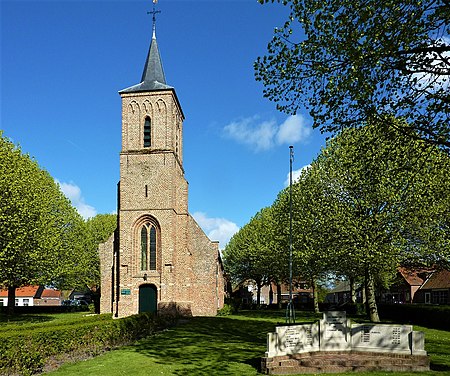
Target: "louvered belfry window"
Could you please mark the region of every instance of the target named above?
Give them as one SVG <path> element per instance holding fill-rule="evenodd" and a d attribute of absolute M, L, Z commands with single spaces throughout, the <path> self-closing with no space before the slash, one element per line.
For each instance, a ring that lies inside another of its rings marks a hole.
<path fill-rule="evenodd" d="M 152 223 L 148 222 L 142 226 L 141 231 L 141 270 L 156 270 L 157 238 L 157 232 L 155 227 Z"/>
<path fill-rule="evenodd" d="M 150 147 L 151 145 L 151 119 L 148 117 L 145 118 L 144 129 L 144 147 Z"/>

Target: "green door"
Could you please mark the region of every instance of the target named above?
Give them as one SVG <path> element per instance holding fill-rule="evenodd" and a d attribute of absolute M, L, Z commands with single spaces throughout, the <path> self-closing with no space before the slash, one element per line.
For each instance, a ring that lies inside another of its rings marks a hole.
<path fill-rule="evenodd" d="M 155 285 L 150 285 L 141 285 L 139 288 L 139 313 L 144 312 L 149 312 L 156 313 L 157 309 L 157 293 Z"/>

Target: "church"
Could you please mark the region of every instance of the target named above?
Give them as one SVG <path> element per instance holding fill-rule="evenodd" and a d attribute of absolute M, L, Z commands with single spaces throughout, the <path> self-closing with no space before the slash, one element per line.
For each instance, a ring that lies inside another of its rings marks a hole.
<path fill-rule="evenodd" d="M 224 305 L 224 277 L 218 242 L 211 241 L 188 212 L 188 184 L 184 176 L 183 161 L 183 127 L 184 115 L 174 87 L 167 85 L 156 38 L 155 15 L 160 12 L 153 10 L 153 34 L 140 83 L 120 91 L 122 103 L 122 146 L 120 154 L 120 179 L 117 190 L 117 230 L 107 241 L 99 246 L 101 281 L 100 313 L 112 313 L 114 317 L 123 317 L 143 312 L 165 312 L 197 316 L 212 316 Z"/>

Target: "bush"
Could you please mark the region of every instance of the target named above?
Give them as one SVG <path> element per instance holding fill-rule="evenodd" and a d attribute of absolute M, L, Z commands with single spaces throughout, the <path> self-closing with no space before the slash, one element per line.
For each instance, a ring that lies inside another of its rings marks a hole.
<path fill-rule="evenodd" d="M 217 313 L 218 316 L 226 316 L 231 315 L 235 313 L 236 313 L 235 310 L 232 305 L 228 304 L 224 304 L 223 308 L 219 309 Z"/>
<path fill-rule="evenodd" d="M 445 330 L 450 330 L 450 306 L 425 305 L 413 304 L 380 304 L 378 307 L 380 318 L 384 320 L 393 320 L 397 322 L 401 322 L 424 326 L 430 328 Z"/>
<path fill-rule="evenodd" d="M 108 349 L 132 343 L 141 338 L 149 336 L 159 329 L 169 324 L 149 313 L 143 313 L 116 320 L 112 320 L 109 315 L 99 315 L 97 320 L 93 319 L 59 326 L 47 326 L 32 330 L 18 329 L 13 333 L 0 334 L 0 374 L 14 374 L 31 375 L 40 371 L 50 357 L 74 352 L 89 355 L 96 355 Z"/>

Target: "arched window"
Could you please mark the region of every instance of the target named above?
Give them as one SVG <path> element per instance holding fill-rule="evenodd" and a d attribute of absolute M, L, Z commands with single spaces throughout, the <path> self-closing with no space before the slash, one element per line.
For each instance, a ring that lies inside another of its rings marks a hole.
<path fill-rule="evenodd" d="M 141 226 L 141 270 L 157 270 L 157 264 L 156 260 L 157 254 L 157 233 L 155 225 L 149 222 L 148 222 Z"/>
<path fill-rule="evenodd" d="M 151 119 L 148 117 L 145 118 L 144 129 L 144 147 L 150 147 L 151 145 Z"/>

